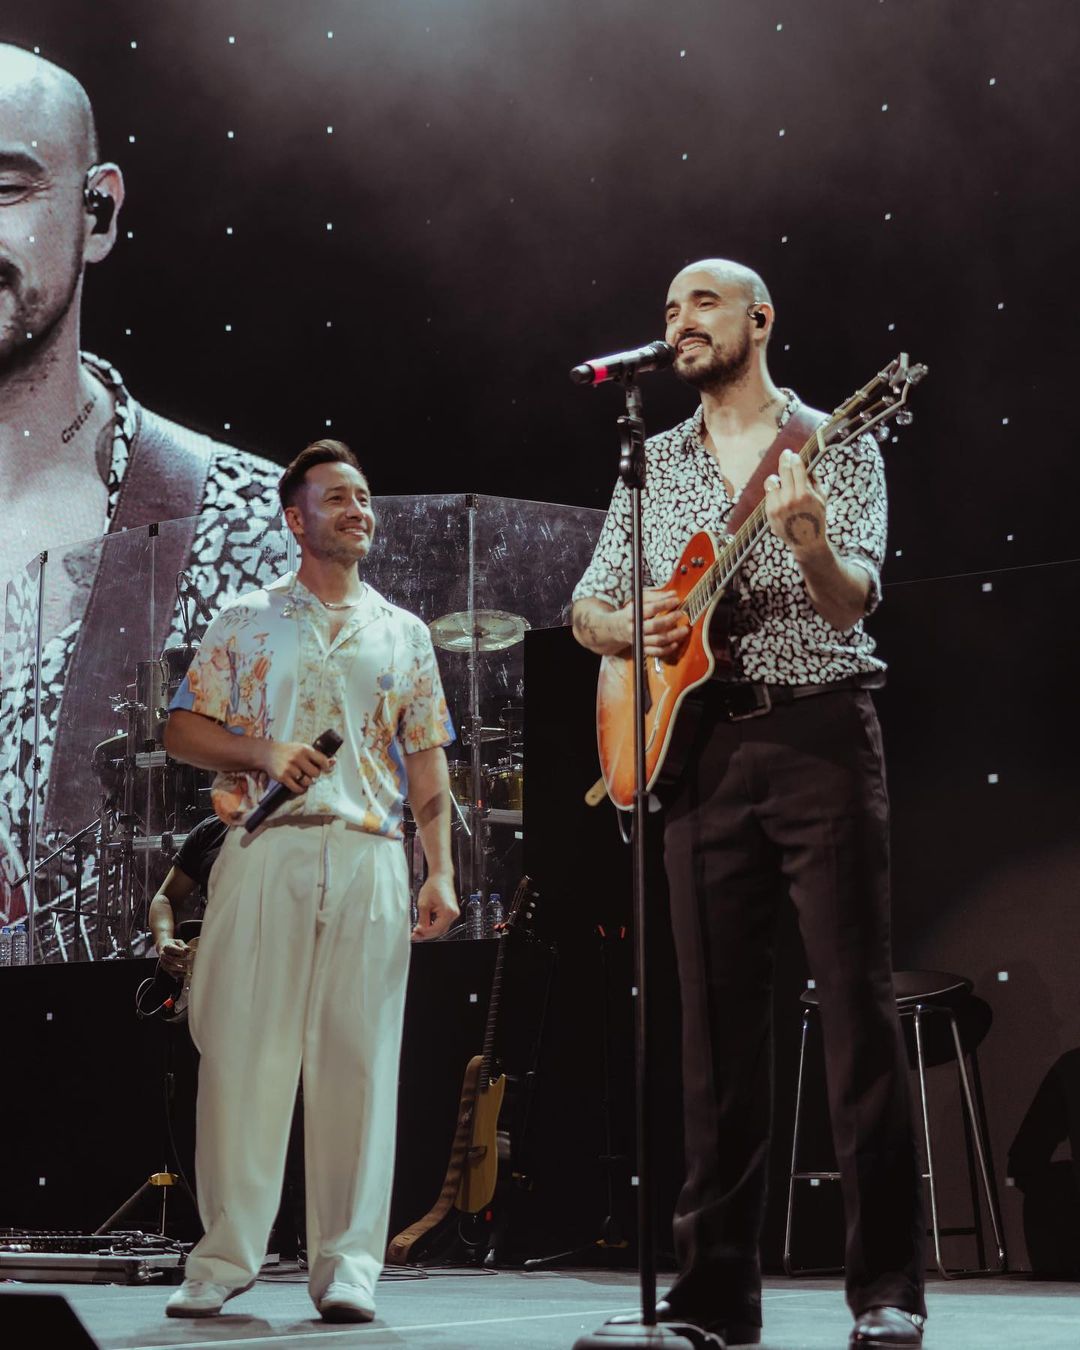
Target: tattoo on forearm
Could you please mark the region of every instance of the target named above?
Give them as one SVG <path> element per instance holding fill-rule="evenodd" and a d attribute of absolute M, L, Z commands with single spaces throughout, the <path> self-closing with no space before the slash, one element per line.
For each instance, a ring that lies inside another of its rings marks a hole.
<path fill-rule="evenodd" d="M 795 547 L 802 546 L 813 542 L 821 536 L 821 526 L 817 517 L 809 512 L 794 512 L 785 518 L 784 523 L 785 534 L 790 544 Z"/>

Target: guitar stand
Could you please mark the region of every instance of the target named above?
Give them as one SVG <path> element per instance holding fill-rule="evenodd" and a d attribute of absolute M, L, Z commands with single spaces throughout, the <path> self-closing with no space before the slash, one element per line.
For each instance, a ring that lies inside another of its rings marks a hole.
<path fill-rule="evenodd" d="M 608 1323 L 576 1341 L 572 1350 L 639 1350 L 643 1347 L 699 1347 L 703 1350 L 725 1350 L 722 1339 L 688 1324 L 656 1324 L 655 1189 L 652 1168 L 652 1126 L 654 1109 L 652 1071 L 651 1021 L 648 1000 L 648 907 L 646 903 L 646 821 L 648 801 L 645 749 L 645 705 L 646 691 L 642 598 L 643 588 L 641 494 L 645 478 L 645 430 L 640 392 L 632 373 L 622 377 L 627 410 L 617 421 L 621 436 L 619 475 L 630 493 L 632 533 L 631 541 L 633 622 L 635 787 L 632 830 L 635 982 L 637 987 L 635 1028 L 636 1072 L 638 1208 L 638 1260 L 641 1294 L 640 1324 Z"/>

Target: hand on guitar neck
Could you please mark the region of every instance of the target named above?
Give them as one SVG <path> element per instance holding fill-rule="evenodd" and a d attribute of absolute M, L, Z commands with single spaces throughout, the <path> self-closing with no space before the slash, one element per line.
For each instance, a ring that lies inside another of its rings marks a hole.
<path fill-rule="evenodd" d="M 593 596 L 575 601 L 572 618 L 573 630 L 579 642 L 598 655 L 629 654 L 633 639 L 632 606 L 631 601 L 615 610 L 604 601 Z M 644 620 L 644 649 L 646 657 L 677 659 L 686 646 L 691 630 L 690 620 L 680 606 L 679 595 L 670 589 L 646 587 L 643 593 Z"/>

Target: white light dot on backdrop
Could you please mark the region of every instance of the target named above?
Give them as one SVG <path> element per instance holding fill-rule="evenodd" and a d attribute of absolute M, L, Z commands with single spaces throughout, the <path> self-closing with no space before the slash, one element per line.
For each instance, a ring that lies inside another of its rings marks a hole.
<path fill-rule="evenodd" d="M 896 326 L 894 322 L 890 322 L 887 326 L 887 331 L 891 332 L 895 331 Z"/>
<path fill-rule="evenodd" d="M 516 199 L 514 197 L 510 197 L 509 200 L 509 204 L 514 204 Z"/>
<path fill-rule="evenodd" d="M 231 429 L 231 423 L 227 421 L 223 423 L 223 429 L 227 431 Z"/>
<path fill-rule="evenodd" d="M 333 126 L 329 124 L 326 128 L 327 135 L 333 135 Z"/>
<path fill-rule="evenodd" d="M 785 245 L 788 242 L 789 236 L 785 234 L 781 236 L 780 242 Z"/>
<path fill-rule="evenodd" d="M 1003 311 L 1005 307 L 1004 302 L 998 302 L 997 307 L 997 311 Z"/>
<path fill-rule="evenodd" d="M 132 328 L 125 328 L 124 332 L 126 336 L 132 336 Z"/>
<path fill-rule="evenodd" d="M 892 220 L 892 212 L 886 212 L 883 219 L 887 222 Z"/>
<path fill-rule="evenodd" d="M 136 139 L 134 135 L 129 135 L 128 140 L 130 144 L 134 144 Z"/>
<path fill-rule="evenodd" d="M 679 53 L 680 59 L 685 58 L 686 54 L 686 49 L 681 49 Z"/>
<path fill-rule="evenodd" d="M 996 77 L 990 77 L 989 82 L 989 86 L 996 86 Z"/>
<path fill-rule="evenodd" d="M 783 349 L 785 352 L 789 352 L 791 349 L 791 343 L 785 343 Z"/>
<path fill-rule="evenodd" d="M 328 40 L 333 39 L 334 34 L 332 30 L 328 30 L 326 35 Z"/>
<path fill-rule="evenodd" d="M 778 133 L 778 137 L 785 137 L 786 133 L 785 129 L 781 128 Z"/>
<path fill-rule="evenodd" d="M 903 553 L 903 549 L 898 549 L 894 551 L 894 557 L 901 557 Z"/>
<path fill-rule="evenodd" d="M 227 130 L 227 139 L 235 139 L 235 132 L 232 130 Z"/>
<path fill-rule="evenodd" d="M 236 41 L 235 36 L 231 35 L 228 38 L 228 45 L 235 45 Z"/>
<path fill-rule="evenodd" d="M 782 31 L 783 27 L 783 23 L 776 23 L 776 31 L 778 32 Z"/>
<path fill-rule="evenodd" d="M 325 427 L 332 427 L 332 419 L 328 418 L 325 421 Z"/>
<path fill-rule="evenodd" d="M 988 593 L 992 592 L 993 588 L 993 584 L 990 582 L 984 582 L 981 587 L 982 593 Z"/>
<path fill-rule="evenodd" d="M 1009 972 L 1006 970 L 999 970 L 997 973 L 997 978 L 998 982 L 1008 982 L 1009 978 Z"/>
<path fill-rule="evenodd" d="M 30 243 L 34 243 L 35 241 L 35 237 L 34 235 L 30 235 L 29 237 L 28 235 L 28 242 Z"/>
<path fill-rule="evenodd" d="M 992 785 L 999 783 L 999 775 L 996 773 L 988 773 L 987 778 L 987 782 Z"/>
<path fill-rule="evenodd" d="M 30 433 L 29 429 L 24 429 L 23 433 L 24 437 L 29 437 Z"/>
<path fill-rule="evenodd" d="M 881 105 L 881 112 L 887 112 L 889 106 L 887 102 Z"/>
<path fill-rule="evenodd" d="M 229 226 L 231 227 L 226 227 L 225 232 L 227 236 L 232 236 L 234 232 L 233 227 Z"/>
<path fill-rule="evenodd" d="M 226 332 L 232 332 L 232 324 L 225 324 L 224 328 Z"/>
<path fill-rule="evenodd" d="M 684 162 L 688 160 L 688 153 L 684 152 L 683 154 L 682 152 L 681 158 Z"/>
<path fill-rule="evenodd" d="M 39 46 L 35 46 L 33 49 L 34 54 L 41 55 L 41 49 Z"/>
<path fill-rule="evenodd" d="M 137 41 L 131 40 L 130 45 L 131 49 L 137 49 Z"/>
<path fill-rule="evenodd" d="M 1001 420 L 1001 425 L 1005 426 L 1009 425 L 1009 418 L 1004 416 Z"/>
<path fill-rule="evenodd" d="M 126 238 L 130 240 L 134 238 L 134 233 L 131 229 L 126 232 Z"/>
<path fill-rule="evenodd" d="M 1006 542 L 1014 542 L 1014 534 L 1010 533 L 1006 535 Z"/>
<path fill-rule="evenodd" d="M 333 231 L 333 222 L 327 222 L 326 227 L 327 231 Z"/>
<path fill-rule="evenodd" d="M 326 321 L 326 328 L 329 328 L 328 329 L 332 327 L 332 321 Z"/>

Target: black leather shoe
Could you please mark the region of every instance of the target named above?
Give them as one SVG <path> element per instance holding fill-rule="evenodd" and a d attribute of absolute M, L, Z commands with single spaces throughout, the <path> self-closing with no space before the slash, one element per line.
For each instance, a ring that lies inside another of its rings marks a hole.
<path fill-rule="evenodd" d="M 868 1309 L 858 1317 L 849 1341 L 849 1350 L 908 1350 L 922 1345 L 925 1318 L 892 1306 L 881 1306 Z"/>

